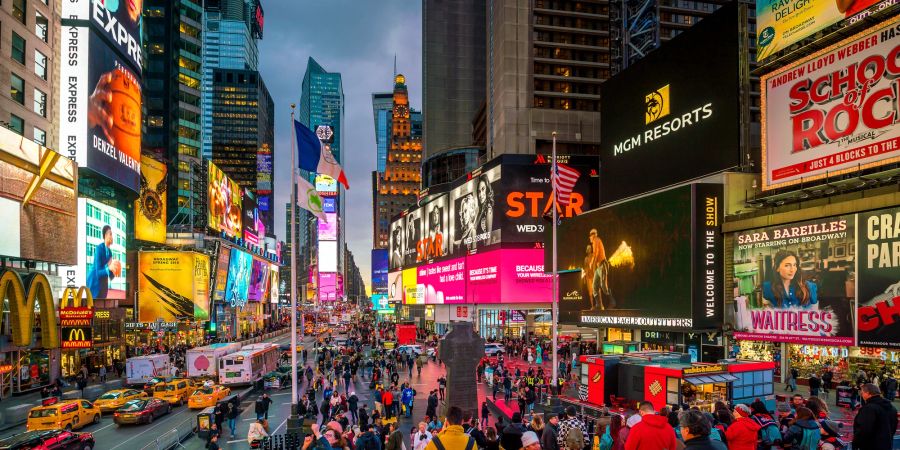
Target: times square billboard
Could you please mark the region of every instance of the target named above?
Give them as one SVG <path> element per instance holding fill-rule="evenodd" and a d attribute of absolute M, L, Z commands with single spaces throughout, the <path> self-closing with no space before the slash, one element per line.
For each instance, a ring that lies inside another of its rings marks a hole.
<path fill-rule="evenodd" d="M 555 206 L 560 217 L 573 217 L 595 207 L 598 199 L 598 157 L 567 155 L 558 157 L 558 161 L 580 172 L 569 204 L 563 208 L 556 204 L 551 194 L 551 159 L 545 155 L 502 155 L 452 183 L 446 193 L 430 195 L 427 200 L 396 217 L 390 227 L 388 265 L 389 272 L 402 279 L 404 290 L 389 297 L 410 304 L 512 303 L 547 302 L 551 300 L 550 276 L 545 275 L 543 242 Z"/>
<path fill-rule="evenodd" d="M 60 148 L 61 152 L 82 167 L 86 167 L 134 192 L 139 192 L 142 112 L 142 93 L 141 70 L 143 63 L 141 40 L 141 12 L 139 2 L 105 2 L 98 0 L 73 0 L 63 2 L 63 42 L 61 69 Z"/>

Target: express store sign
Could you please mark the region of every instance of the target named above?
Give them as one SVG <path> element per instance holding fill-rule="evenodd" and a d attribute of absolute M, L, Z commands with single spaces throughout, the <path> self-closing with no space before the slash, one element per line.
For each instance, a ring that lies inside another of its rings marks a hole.
<path fill-rule="evenodd" d="M 762 123 L 763 141 L 763 189 L 773 189 L 900 161 L 900 80 L 900 19 L 896 18 L 763 77 Z"/>

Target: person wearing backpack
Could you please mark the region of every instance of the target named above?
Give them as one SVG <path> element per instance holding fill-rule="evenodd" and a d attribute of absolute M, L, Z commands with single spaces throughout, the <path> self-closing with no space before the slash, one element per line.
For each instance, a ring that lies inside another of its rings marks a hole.
<path fill-rule="evenodd" d="M 465 434 L 462 427 L 463 415 L 462 410 L 456 406 L 450 406 L 447 411 L 447 427 L 442 431 L 434 436 L 425 448 L 425 450 L 475 450 L 475 438 Z"/>
<path fill-rule="evenodd" d="M 561 450 L 582 450 L 588 440 L 588 436 L 585 424 L 576 415 L 576 410 L 574 406 L 568 406 L 565 410 L 566 418 L 560 422 L 557 442 Z M 581 438 L 579 441 L 579 435 L 578 431 L 580 431 Z"/>
<path fill-rule="evenodd" d="M 639 412 L 642 420 L 633 427 L 625 443 L 625 450 L 674 450 L 678 447 L 676 435 L 673 428 L 669 425 L 667 417 L 657 415 L 652 403 L 644 401 L 639 404 Z"/>
<path fill-rule="evenodd" d="M 758 399 L 750 405 L 752 418 L 760 427 L 758 448 L 766 450 L 778 447 L 782 441 L 782 436 L 780 424 L 772 416 L 768 411 L 765 404 Z"/>
<path fill-rule="evenodd" d="M 796 450 L 817 450 L 821 437 L 819 425 L 810 409 L 803 407 L 797 409 L 795 419 L 791 421 L 790 426 L 783 439 L 783 445 L 785 449 Z"/>
<path fill-rule="evenodd" d="M 759 438 L 760 424 L 751 418 L 751 412 L 750 407 L 745 404 L 739 404 L 734 408 L 735 420 L 726 430 L 726 436 L 729 450 L 757 450 L 757 445 Z"/>

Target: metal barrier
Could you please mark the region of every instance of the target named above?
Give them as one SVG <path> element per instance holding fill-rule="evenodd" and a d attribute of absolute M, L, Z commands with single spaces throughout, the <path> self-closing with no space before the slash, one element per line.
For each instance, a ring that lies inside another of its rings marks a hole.
<path fill-rule="evenodd" d="M 259 444 L 258 450 L 292 450 L 301 448 L 304 440 L 304 435 L 291 433 L 292 434 L 283 434 L 273 435 L 263 439 Z"/>
<path fill-rule="evenodd" d="M 153 441 L 144 446 L 141 450 L 168 450 L 176 448 L 185 448 L 182 442 L 194 433 L 194 418 L 190 418 L 181 422 L 170 430 L 162 434 Z"/>

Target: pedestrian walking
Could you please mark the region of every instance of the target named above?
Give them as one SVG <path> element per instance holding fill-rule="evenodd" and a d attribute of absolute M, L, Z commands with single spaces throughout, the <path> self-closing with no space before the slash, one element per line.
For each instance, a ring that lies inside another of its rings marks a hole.
<path fill-rule="evenodd" d="M 265 419 L 266 421 L 268 418 L 268 413 L 270 405 L 273 403 L 271 399 L 266 392 L 256 400 L 255 407 L 256 416 L 257 420 Z"/>
<path fill-rule="evenodd" d="M 881 396 L 881 390 L 875 384 L 862 384 L 861 393 L 865 405 L 858 411 L 853 424 L 853 449 L 866 450 L 888 450 L 892 448 L 892 441 L 898 425 L 897 410 L 891 403 Z"/>
<path fill-rule="evenodd" d="M 227 403 L 228 410 L 226 416 L 227 423 L 230 430 L 231 435 L 232 439 L 236 433 L 236 420 L 240 413 L 237 405 L 231 403 Z"/>
<path fill-rule="evenodd" d="M 818 396 L 820 390 L 822 385 L 822 380 L 818 377 L 817 373 L 813 372 L 810 377 L 808 381 L 810 392 L 810 396 Z"/>

